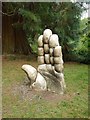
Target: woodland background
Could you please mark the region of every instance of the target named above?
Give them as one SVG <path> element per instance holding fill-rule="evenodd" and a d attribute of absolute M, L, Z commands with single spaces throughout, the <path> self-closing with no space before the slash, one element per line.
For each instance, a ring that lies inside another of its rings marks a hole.
<path fill-rule="evenodd" d="M 32 54 L 37 55 L 37 40 L 40 34 L 42 34 L 43 30 L 47 28 L 51 29 L 54 33 L 58 34 L 59 38 L 60 45 L 62 46 L 63 54 L 64 61 L 74 61 L 86 63 L 89 63 L 89 56 L 88 58 L 89 51 L 88 47 L 90 47 L 90 28 L 89 30 L 90 24 L 90 18 L 87 18 L 81 19 L 82 12 L 86 10 L 88 10 L 83 6 L 83 2 L 79 3 L 79 2 L 74 3 L 70 2 L 58 2 L 60 3 L 52 2 L 3 2 L 2 5 L 2 49 L 3 55 L 6 54 L 19 54 L 30 55 Z"/>

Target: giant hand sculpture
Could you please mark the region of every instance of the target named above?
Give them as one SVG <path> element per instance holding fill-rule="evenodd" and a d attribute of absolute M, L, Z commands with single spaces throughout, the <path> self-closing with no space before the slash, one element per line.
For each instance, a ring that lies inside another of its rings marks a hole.
<path fill-rule="evenodd" d="M 22 68 L 26 73 L 31 83 L 30 87 L 32 87 L 32 89 L 43 91 L 48 90 L 53 92 L 57 92 L 61 94 L 63 94 L 66 87 L 64 79 L 63 69 L 63 65 L 62 52 L 60 44 L 59 46 L 59 42 L 58 38 L 59 39 L 57 34 L 52 34 L 52 31 L 50 29 L 46 29 L 46 31 L 45 29 L 42 36 L 41 34 L 39 38 L 38 39 L 38 65 L 39 63 L 37 70 L 33 67 L 30 65 L 23 65 Z"/>

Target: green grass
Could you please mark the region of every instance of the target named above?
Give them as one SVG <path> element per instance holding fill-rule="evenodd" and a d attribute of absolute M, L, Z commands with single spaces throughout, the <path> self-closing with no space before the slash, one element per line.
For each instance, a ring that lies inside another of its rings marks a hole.
<path fill-rule="evenodd" d="M 63 96 L 62 95 L 60 100 L 56 101 L 55 98 L 52 101 L 50 100 L 39 99 L 38 95 L 35 99 L 31 100 L 27 98 L 21 99 L 21 98 L 20 94 L 16 93 L 17 94 L 13 94 L 15 86 L 22 84 L 23 80 L 25 76 L 25 73 L 21 70 L 21 66 L 26 63 L 31 65 L 37 68 L 37 62 L 34 60 L 33 59 L 29 61 L 27 60 L 20 60 L 15 59 L 17 60 L 3 60 L 3 70 L 2 68 L 3 74 L 3 81 L 2 79 L 3 85 L 3 95 L 2 93 L 3 99 L 3 118 L 87 118 L 88 116 L 88 66 L 83 64 L 71 63 L 65 63 L 64 66 L 64 70 L 65 80 L 67 87 L 65 94 Z M 79 92 L 79 96 L 78 94 Z"/>

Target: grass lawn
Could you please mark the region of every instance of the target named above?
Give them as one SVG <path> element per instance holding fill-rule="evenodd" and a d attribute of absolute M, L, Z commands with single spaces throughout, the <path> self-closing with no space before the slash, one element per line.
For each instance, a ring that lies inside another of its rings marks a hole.
<path fill-rule="evenodd" d="M 67 86 L 66 91 L 64 95 L 60 95 L 53 93 L 44 93 L 46 92 L 40 93 L 40 94 L 34 91 L 35 92 L 30 92 L 29 90 L 25 92 L 25 88 L 21 87 L 21 88 L 18 87 L 23 85 L 22 84 L 26 75 L 21 69 L 21 66 L 24 64 L 30 64 L 36 68 L 37 68 L 37 62 L 34 60 L 33 59 L 29 61 L 30 60 L 17 59 L 19 60 L 7 59 L 3 59 L 3 68 L 2 70 L 3 74 L 2 78 L 3 77 L 2 81 L 3 83 L 3 95 L 2 93 L 3 101 L 3 118 L 87 118 L 88 116 L 88 66 L 83 64 L 73 63 L 65 63 L 64 65 L 64 69 L 65 81 Z"/>

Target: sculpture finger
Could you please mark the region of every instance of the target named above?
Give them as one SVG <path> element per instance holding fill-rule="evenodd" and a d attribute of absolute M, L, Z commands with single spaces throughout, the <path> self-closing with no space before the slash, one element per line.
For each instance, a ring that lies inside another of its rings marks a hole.
<path fill-rule="evenodd" d="M 44 55 L 43 42 L 43 35 L 40 35 L 38 39 L 38 62 L 39 66 L 40 64 L 44 64 Z"/>
<path fill-rule="evenodd" d="M 43 47 L 43 35 L 40 35 L 38 39 L 38 47 Z"/>
<path fill-rule="evenodd" d="M 43 76 L 45 80 L 46 80 L 47 84 L 48 87 L 53 90 L 53 87 L 55 87 L 55 92 L 57 88 L 57 91 L 60 87 L 61 85 L 61 90 L 63 94 L 64 77 L 63 74 L 63 64 L 62 53 L 62 49 L 60 45 L 59 44 L 59 38 L 57 34 L 52 34 L 52 31 L 50 29 L 46 29 L 45 31 L 44 29 L 43 35 L 40 36 L 38 40 L 38 42 L 40 42 L 38 46 L 38 61 L 39 65 L 38 68 L 38 72 L 41 74 L 42 77 L 40 77 L 43 81 Z M 36 80 L 34 84 L 33 82 L 33 85 L 38 86 L 38 81 L 40 81 L 39 77 L 38 78 L 36 83 Z M 40 76 L 39 74 L 38 77 L 39 76 Z"/>
<path fill-rule="evenodd" d="M 47 64 L 51 63 L 48 61 L 50 61 L 49 58 L 49 39 L 52 34 L 52 31 L 50 29 L 46 29 L 46 31 L 45 29 L 42 36 L 41 34 L 39 38 L 38 39 L 38 64 L 41 65 L 46 63 Z"/>
<path fill-rule="evenodd" d="M 52 34 L 49 40 L 49 44 L 50 48 L 55 48 L 53 47 L 59 46 L 59 39 L 57 34 Z"/>
<path fill-rule="evenodd" d="M 49 29 L 45 29 L 43 33 L 43 40 L 45 44 L 48 44 L 49 43 L 49 39 L 52 34 L 52 31 Z"/>
<path fill-rule="evenodd" d="M 33 67 L 30 65 L 24 64 L 22 67 L 22 68 L 26 73 L 29 79 L 33 81 L 34 82 L 37 76 L 37 70 Z"/>
<path fill-rule="evenodd" d="M 54 49 L 54 66 L 56 71 L 60 73 L 64 72 L 63 71 L 63 64 L 62 53 L 61 46 L 56 46 Z"/>

